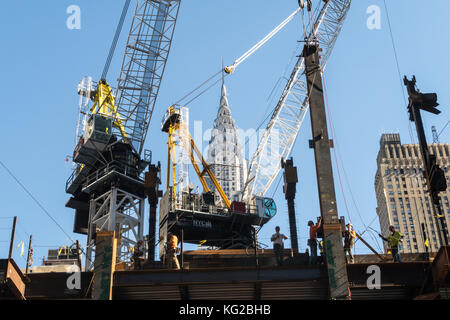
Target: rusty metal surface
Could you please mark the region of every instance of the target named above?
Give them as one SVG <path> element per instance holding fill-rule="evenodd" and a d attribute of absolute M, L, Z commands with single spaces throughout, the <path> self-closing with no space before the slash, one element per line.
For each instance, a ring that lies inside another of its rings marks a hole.
<path fill-rule="evenodd" d="M 81 274 L 80 289 L 68 289 L 67 281 L 71 274 L 58 272 L 59 273 L 43 273 L 29 274 L 28 276 L 30 280 L 26 287 L 25 294 L 27 300 L 40 300 L 83 299 L 90 299 L 90 294 L 86 294 L 92 278 L 92 272 L 82 272 Z"/>
<path fill-rule="evenodd" d="M 319 300 L 328 298 L 328 285 L 327 274 L 325 266 L 313 266 L 296 264 L 279 267 L 225 267 L 193 268 L 189 270 L 180 271 L 164 269 L 154 269 L 134 271 L 117 271 L 114 275 L 113 299 L 187 300 L 206 299 L 252 300 L 297 299 L 310 299 Z M 397 264 L 387 262 L 379 263 L 359 263 L 348 265 L 347 270 L 353 300 L 386 299 L 412 299 L 418 295 L 426 275 L 427 268 L 432 264 L 420 261 Z M 92 274 L 82 272 L 81 277 L 81 290 L 68 290 L 66 284 L 69 274 L 64 273 L 30 274 L 31 283 L 27 286 L 25 294 L 28 299 L 84 299 L 91 280 Z M 375 264 L 380 267 L 381 275 L 381 290 L 368 290 L 366 283 L 368 278 L 367 267 Z M 229 252 L 231 256 L 237 252 Z M 379 260 L 374 256 L 374 261 Z"/>
<path fill-rule="evenodd" d="M 114 273 L 114 287 L 124 286 L 145 285 L 181 284 L 204 283 L 222 283 L 231 282 L 236 283 L 241 282 L 264 281 L 297 281 L 315 279 L 322 279 L 327 275 L 325 266 L 285 266 L 276 268 L 260 268 L 258 269 L 250 267 L 240 268 L 213 268 L 182 270 L 169 270 L 165 269 L 161 270 L 144 271 L 122 271 Z"/>
<path fill-rule="evenodd" d="M 120 287 L 115 290 L 114 298 L 123 300 L 132 299 L 139 299 L 164 300 L 168 299 L 175 300 L 185 299 L 194 300 L 293 300 L 312 299 L 316 300 L 327 299 L 328 295 L 328 288 L 327 279 L 319 281 L 299 281 L 277 282 L 257 282 L 235 283 L 192 284 L 183 287 L 179 285 L 139 286 Z M 183 298 L 183 290 L 185 295 Z"/>
<path fill-rule="evenodd" d="M 430 263 L 424 262 L 393 263 L 388 263 L 384 262 L 383 263 L 361 264 L 351 264 L 347 266 L 349 277 L 349 282 L 351 286 L 366 286 L 368 277 L 373 273 L 368 271 L 368 267 L 374 265 L 378 266 L 380 268 L 381 282 L 382 285 L 386 285 L 407 286 L 413 288 L 418 288 L 420 289 L 426 279 L 426 277 Z"/>
<path fill-rule="evenodd" d="M 10 298 L 20 299 L 21 300 L 25 299 L 25 284 L 27 280 L 13 259 L 5 259 L 0 261 L 1 274 L 0 281 L 3 285 L 2 291 L 5 291 L 5 298 L 9 295 Z M 8 290 L 9 294 L 7 292 Z"/>
<path fill-rule="evenodd" d="M 432 271 L 434 283 L 439 285 L 446 284 L 450 284 L 450 246 L 442 246 L 438 252 L 432 264 Z"/>
<path fill-rule="evenodd" d="M 430 261 L 426 259 L 426 253 L 402 253 L 401 258 L 403 263 L 414 262 L 427 262 Z M 355 255 L 355 263 L 381 263 L 380 259 L 375 255 L 371 254 L 366 254 L 362 255 Z M 384 262 L 388 262 L 393 263 L 392 255 L 388 254 L 380 254 Z M 437 254 L 433 252 L 429 253 L 430 258 L 434 258 Z"/>
<path fill-rule="evenodd" d="M 415 294 L 415 289 L 407 286 L 395 285 L 383 285 L 380 290 L 373 289 L 371 290 L 364 286 L 360 287 L 351 287 L 351 299 L 354 300 L 409 300 L 413 298 Z"/>

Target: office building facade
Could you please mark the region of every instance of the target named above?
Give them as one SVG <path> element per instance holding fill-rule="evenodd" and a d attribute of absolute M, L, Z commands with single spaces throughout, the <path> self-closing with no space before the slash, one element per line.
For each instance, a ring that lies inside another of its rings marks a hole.
<path fill-rule="evenodd" d="M 383 134 L 380 141 L 380 148 L 377 158 L 377 172 L 375 178 L 375 186 L 377 202 L 377 210 L 382 234 L 386 236 L 390 233 L 389 226 L 393 226 L 404 235 L 400 252 L 407 253 L 426 252 L 426 243 L 430 252 L 437 252 L 441 244 L 439 234 L 440 224 L 434 212 L 423 173 L 423 162 L 418 144 L 401 144 L 400 134 Z M 448 185 L 450 185 L 450 149 L 449 144 L 435 143 L 429 146 L 431 153 L 437 155 L 437 164 L 444 170 Z M 440 202 L 447 225 L 449 225 L 450 209 L 450 187 L 444 192 L 439 193 Z M 388 246 L 384 241 L 384 247 L 387 252 Z"/>

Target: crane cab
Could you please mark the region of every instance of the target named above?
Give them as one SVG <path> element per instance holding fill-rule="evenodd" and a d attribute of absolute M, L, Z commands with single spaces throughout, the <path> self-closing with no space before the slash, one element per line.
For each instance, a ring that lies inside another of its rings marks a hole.
<path fill-rule="evenodd" d="M 75 162 L 83 164 L 94 164 L 97 160 L 97 153 L 104 151 L 111 139 L 112 135 L 113 118 L 109 116 L 96 113 L 98 114 L 92 114 L 88 120 L 84 136 L 80 140 L 74 151 L 73 158 Z"/>
<path fill-rule="evenodd" d="M 169 107 L 164 116 L 161 123 L 161 130 L 164 132 L 169 133 L 169 128 L 173 125 L 179 124 L 181 119 L 181 113 L 180 109 L 175 107 L 176 106 L 172 106 L 170 107 Z"/>
<path fill-rule="evenodd" d="M 86 141 L 85 143 L 86 147 L 98 150 L 102 152 L 108 144 L 111 138 L 112 134 L 112 126 L 113 122 L 112 117 L 106 115 L 98 114 L 93 114 L 88 121 L 85 136 Z"/>

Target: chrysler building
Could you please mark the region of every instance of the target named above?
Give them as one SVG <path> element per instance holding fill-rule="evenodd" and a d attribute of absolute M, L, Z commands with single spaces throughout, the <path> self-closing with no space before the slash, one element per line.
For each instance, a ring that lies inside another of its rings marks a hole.
<path fill-rule="evenodd" d="M 227 97 L 225 84 L 223 81 L 221 94 L 220 105 L 211 134 L 211 138 L 209 142 L 208 155 L 207 161 L 211 169 L 225 193 L 230 201 L 238 200 L 246 179 L 247 173 L 247 162 L 244 158 L 242 148 L 238 134 L 237 128 L 231 114 Z M 208 184 L 211 190 L 215 190 L 211 180 L 207 179 Z"/>

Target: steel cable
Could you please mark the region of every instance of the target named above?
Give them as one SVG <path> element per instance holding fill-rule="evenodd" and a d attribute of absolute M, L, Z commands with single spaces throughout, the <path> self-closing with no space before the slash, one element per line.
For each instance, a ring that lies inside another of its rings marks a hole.
<path fill-rule="evenodd" d="M 122 30 L 124 21 L 126 17 L 131 0 L 126 0 L 124 5 L 120 19 L 110 48 L 109 54 L 106 61 L 103 71 L 102 75 L 102 79 L 106 79 L 107 74 L 113 57 L 121 31 Z"/>

